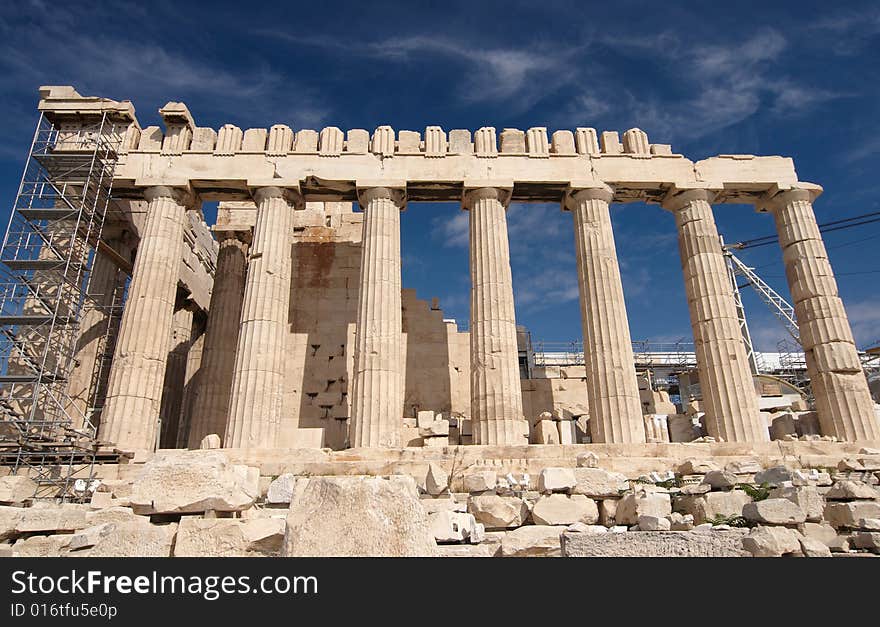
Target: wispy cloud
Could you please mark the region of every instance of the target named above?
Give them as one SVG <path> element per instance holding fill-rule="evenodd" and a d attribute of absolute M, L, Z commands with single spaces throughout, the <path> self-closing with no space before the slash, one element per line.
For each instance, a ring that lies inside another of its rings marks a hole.
<path fill-rule="evenodd" d="M 857 345 L 864 346 L 876 344 L 880 337 L 880 299 L 874 298 L 868 298 L 860 300 L 847 302 L 846 309 L 848 316 Z"/>
<path fill-rule="evenodd" d="M 576 74 L 572 60 L 583 50 L 582 46 L 555 43 L 551 46 L 522 44 L 516 47 L 502 47 L 482 46 L 477 42 L 440 35 L 415 35 L 407 37 L 393 37 L 372 41 L 350 43 L 339 39 L 297 35 L 286 31 L 264 30 L 262 34 L 299 46 L 322 48 L 338 54 L 343 53 L 350 59 L 374 59 L 405 64 L 440 63 L 442 59 L 462 65 L 461 80 L 453 87 L 460 102 L 468 103 L 505 102 L 510 111 L 524 112 L 546 95 L 548 88 L 562 85 L 574 80 Z"/>

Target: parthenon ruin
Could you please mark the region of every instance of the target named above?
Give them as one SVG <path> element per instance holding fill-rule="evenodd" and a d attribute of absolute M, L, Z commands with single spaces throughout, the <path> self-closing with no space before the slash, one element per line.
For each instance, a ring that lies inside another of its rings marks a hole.
<path fill-rule="evenodd" d="M 70 85 L 40 88 L 39 120 L 0 255 L 0 556 L 173 556 L 443 555 L 448 556 L 747 556 L 880 554 L 880 396 L 863 368 L 812 207 L 822 187 L 799 180 L 790 157 L 725 154 L 693 162 L 665 144 L 651 144 L 645 131 L 510 129 L 395 131 L 390 125 L 368 130 L 199 127 L 185 104 L 171 101 L 158 111 L 165 126 L 140 127 L 131 102 L 82 96 Z M 572 216 L 583 338 L 571 359 L 533 348 L 528 330 L 516 322 L 507 215 L 511 203 L 555 203 Z M 615 202 L 659 205 L 676 227 L 694 351 L 650 353 L 631 338 L 611 214 Z M 775 292 L 804 365 L 796 377 L 760 370 L 745 320 L 732 253 L 719 236 L 712 210 L 716 203 L 750 206 L 774 218 L 793 307 Z M 467 215 L 471 291 L 467 331 L 402 283 L 401 212 L 416 203 L 456 202 Z"/>
<path fill-rule="evenodd" d="M 541 442 L 541 412 L 581 417 L 576 434 L 562 441 L 621 444 L 669 441 L 669 434 L 646 433 L 646 414 L 677 412 L 649 410 L 636 370 L 610 214 L 614 203 L 648 202 L 674 214 L 693 337 L 706 436 L 725 442 L 769 442 L 770 430 L 748 363 L 712 207 L 716 203 L 749 204 L 774 218 L 813 390 L 820 434 L 842 441 L 880 440 L 880 424 L 812 209 L 822 187 L 799 180 L 790 157 L 724 154 L 694 162 L 636 128 L 622 133 L 584 128 L 548 132 L 546 128 L 451 130 L 429 125 L 422 133 L 391 128 L 295 130 L 281 123 L 267 128 L 199 127 L 184 103 L 170 102 L 159 111 L 165 127 L 140 127 L 131 102 L 80 96 L 72 87 L 41 87 L 40 111 L 56 131 L 55 154 L 105 117 L 103 133 L 117 141 L 110 202 L 88 284 L 100 305 L 109 305 L 131 273 L 121 317 L 86 304 L 66 389 L 78 428 L 89 422 L 98 427 L 98 439 L 126 452 L 198 446 L 206 436 L 219 435 L 221 447 L 241 449 L 398 447 L 445 444 L 512 445 Z M 557 202 L 573 219 L 583 329 L 584 369 L 563 401 L 541 393 L 521 372 L 506 216 L 510 202 Z M 471 286 L 470 319 L 467 333 L 401 284 L 400 213 L 417 201 L 455 202 L 468 212 Z M 104 356 L 96 329 L 111 329 L 115 348 Z M 204 223 L 202 202 L 219 202 L 215 225 Z M 58 251 L 47 241 L 42 252 Z"/>

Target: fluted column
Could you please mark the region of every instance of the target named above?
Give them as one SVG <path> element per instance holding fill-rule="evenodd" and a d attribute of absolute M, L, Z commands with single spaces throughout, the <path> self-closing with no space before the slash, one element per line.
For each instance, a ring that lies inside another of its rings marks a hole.
<path fill-rule="evenodd" d="M 228 421 L 223 445 L 232 448 L 270 448 L 276 445 L 281 420 L 285 345 L 291 284 L 291 249 L 293 202 L 299 197 L 295 192 L 275 187 L 261 187 L 254 193 L 257 215 L 243 299 Z"/>
<path fill-rule="evenodd" d="M 75 363 L 67 384 L 67 391 L 70 401 L 67 411 L 73 421 L 72 428 L 82 429 L 87 421 L 95 424 L 89 412 L 93 405 L 98 387 L 105 340 L 115 330 L 110 328 L 114 321 L 118 325 L 119 319 L 113 316 L 112 308 L 116 298 L 120 298 L 122 294 L 121 283 L 125 283 L 123 273 L 107 255 L 97 252 L 92 265 L 75 348 Z M 116 248 L 122 244 L 118 240 L 110 242 L 110 246 Z"/>
<path fill-rule="evenodd" d="M 400 212 L 405 206 L 404 191 L 382 187 L 371 187 L 359 191 L 359 200 L 364 211 L 358 314 L 355 341 L 353 392 L 351 408 L 350 443 L 352 447 L 400 447 L 400 427 L 403 413 L 401 275 L 400 242 Z"/>
<path fill-rule="evenodd" d="M 662 205 L 674 213 L 678 231 L 679 247 L 692 328 L 707 431 L 710 436 L 728 441 L 756 442 L 769 440 L 768 429 L 760 417 L 755 389 L 736 313 L 734 297 L 710 203 L 710 192 L 700 189 L 693 189 L 671 194 Z"/>
<path fill-rule="evenodd" d="M 192 338 L 193 322 L 193 305 L 189 303 L 184 303 L 175 310 L 172 319 L 170 349 L 167 358 L 162 400 L 160 410 L 160 448 L 176 448 L 180 414 L 184 395 L 185 379 L 187 367 L 187 360 Z"/>
<path fill-rule="evenodd" d="M 802 188 L 780 192 L 767 203 L 774 216 L 790 291 L 792 298 L 822 433 L 844 440 L 880 440 L 880 424 L 874 412 L 874 406 L 858 355 L 848 318 L 838 292 L 836 281 L 814 215 L 811 193 L 817 195 L 822 188 L 806 185 Z"/>
<path fill-rule="evenodd" d="M 610 189 L 605 186 L 570 191 L 565 206 L 573 213 L 574 221 L 588 398 L 591 432 L 594 442 L 605 443 L 646 442 L 645 431 L 623 290 L 609 210 L 612 194 Z"/>
<path fill-rule="evenodd" d="M 221 438 L 225 435 L 229 409 L 246 276 L 248 245 L 232 232 L 219 232 L 220 242 L 200 369 L 199 382 L 190 423 L 187 443 L 190 448 L 196 448 L 207 434 L 218 434 Z"/>
<path fill-rule="evenodd" d="M 100 438 L 124 450 L 153 450 L 156 445 L 163 383 L 171 336 L 171 328 L 181 261 L 181 252 L 187 197 L 182 191 L 156 185 L 145 190 L 145 198 L 150 202 L 136 257 L 111 369 L 106 402 L 101 421 Z"/>
<path fill-rule="evenodd" d="M 470 325 L 471 377 L 471 418 L 473 422 L 473 438 L 475 444 L 525 444 L 527 431 L 523 417 L 522 395 L 519 370 L 514 302 L 506 216 L 506 208 L 511 194 L 508 190 L 491 187 L 471 189 L 465 194 L 464 208 L 469 210 L 469 223 L 471 290 Z"/>

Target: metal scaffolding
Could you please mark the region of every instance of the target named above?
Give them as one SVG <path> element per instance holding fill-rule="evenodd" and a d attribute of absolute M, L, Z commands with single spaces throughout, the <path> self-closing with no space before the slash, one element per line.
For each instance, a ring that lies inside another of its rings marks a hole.
<path fill-rule="evenodd" d="M 86 497 L 98 451 L 95 426 L 90 411 L 70 396 L 68 383 L 75 361 L 81 315 L 85 307 L 106 307 L 106 298 L 89 290 L 92 266 L 96 252 L 107 248 L 100 238 L 111 195 L 113 175 L 125 126 L 118 126 L 106 111 L 95 125 L 59 128 L 43 115 L 39 119 L 0 253 L 0 449 L 0 461 L 17 473 L 27 473 L 37 484 L 36 498 L 76 500 Z"/>

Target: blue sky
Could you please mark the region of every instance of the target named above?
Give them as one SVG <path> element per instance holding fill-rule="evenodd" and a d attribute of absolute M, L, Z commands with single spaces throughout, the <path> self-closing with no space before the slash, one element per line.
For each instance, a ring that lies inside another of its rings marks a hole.
<path fill-rule="evenodd" d="M 877 168 L 880 144 L 880 6 L 850 1 L 842 9 L 824 2 L 646 3 L 608 2 L 405 2 L 213 3 L 158 2 L 6 2 L 0 10 L 0 110 L 5 128 L 0 140 L 0 197 L 11 207 L 36 117 L 37 87 L 42 84 L 72 84 L 83 94 L 133 100 L 142 126 L 160 123 L 157 109 L 172 99 L 186 102 L 200 126 L 266 127 L 283 122 L 296 129 L 328 126 L 373 129 L 380 124 L 416 131 L 433 124 L 454 128 L 547 126 L 550 130 L 592 126 L 600 130 L 644 129 L 654 143 L 666 143 L 694 160 L 724 153 L 792 155 L 801 179 L 822 184 L 826 190 L 815 206 L 820 223 L 878 210 Z M 550 205 L 512 205 L 509 220 L 517 316 L 537 340 L 567 342 L 581 337 L 571 216 Z M 674 340 L 691 337 L 672 216 L 658 206 L 616 205 L 612 212 L 633 339 Z M 402 216 L 403 280 L 423 298 L 438 296 L 447 315 L 467 324 L 469 286 L 466 215 L 450 204 L 412 204 Z M 860 346 L 880 339 L 880 267 L 880 222 L 827 234 L 826 245 Z M 772 234 L 772 219 L 745 206 L 716 206 L 716 221 L 728 242 Z M 755 295 L 745 294 L 750 323 L 758 348 L 772 351 L 785 332 Z M 776 245 L 743 251 L 741 257 L 787 296 L 780 251 Z"/>

